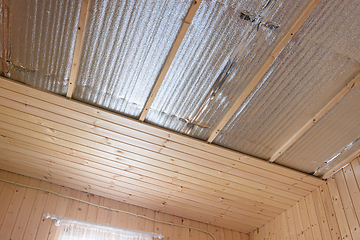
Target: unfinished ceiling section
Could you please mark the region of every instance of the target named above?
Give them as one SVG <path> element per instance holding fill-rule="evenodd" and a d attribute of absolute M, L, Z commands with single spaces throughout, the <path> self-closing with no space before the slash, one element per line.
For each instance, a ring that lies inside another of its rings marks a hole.
<path fill-rule="evenodd" d="M 236 98 L 244 89 L 274 48 L 274 44 L 282 37 L 307 3 L 306 1 L 294 3 L 287 1 L 273 1 L 268 5 L 264 5 L 264 1 L 239 1 L 231 5 L 228 0 L 221 3 L 215 1 L 203 1 L 189 29 L 149 112 L 146 121 L 201 139 L 206 140 L 217 123 Z M 233 69 L 227 78 L 219 76 L 224 75 L 224 69 L 228 63 L 233 64 Z M 278 26 L 278 28 L 272 29 L 262 24 L 266 22 Z M 261 23 L 251 20 L 264 18 Z M 242 13 L 249 17 L 241 18 Z M 232 59 L 233 55 L 237 55 L 236 60 Z"/>
<path fill-rule="evenodd" d="M 5 76 L 39 89 L 53 92 L 62 95 L 66 94 L 70 73 L 79 16 L 80 12 L 81 0 L 47 1 L 29 1 L 25 0 L 13 1 L 4 0 L 2 3 L 2 42 L 3 46 L 2 51 L 2 71 Z"/>
<path fill-rule="evenodd" d="M 99 106 L 131 116 L 138 117 L 145 103 L 155 81 L 180 29 L 183 20 L 190 6 L 191 0 L 175 1 L 102 1 L 91 1 L 84 45 L 78 77 L 73 98 L 81 101 Z"/>

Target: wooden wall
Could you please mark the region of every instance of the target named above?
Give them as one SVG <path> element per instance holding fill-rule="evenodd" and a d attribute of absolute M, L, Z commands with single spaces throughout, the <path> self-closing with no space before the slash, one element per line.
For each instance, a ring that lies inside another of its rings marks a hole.
<path fill-rule="evenodd" d="M 295 240 L 308 240 L 317 239 L 330 240 L 341 239 L 356 240 L 360 239 L 360 195 L 359 191 L 360 181 L 360 158 L 358 157 L 343 169 L 327 180 L 325 184 L 321 186 L 310 194 L 261 228 L 251 233 L 250 240 L 284 240 L 288 239 Z"/>
<path fill-rule="evenodd" d="M 177 240 L 186 240 L 197 239 L 212 240 L 210 235 L 186 228 L 178 227 L 157 223 L 123 213 L 108 210 L 70 199 L 53 194 L 0 181 L 0 240 L 10 239 L 15 240 L 26 239 L 53 239 L 56 231 L 56 228 L 51 219 L 45 219 L 41 214 L 48 213 L 84 220 L 121 227 L 152 232 L 162 233 L 165 237 L 164 239 Z M 249 235 L 226 229 L 157 212 L 95 195 L 90 194 L 42 181 L 5 171 L 0 170 L 0 178 L 28 185 L 39 187 L 88 201 L 94 203 L 143 215 L 153 218 L 199 228 L 209 231 L 215 235 L 218 240 L 249 240 Z"/>

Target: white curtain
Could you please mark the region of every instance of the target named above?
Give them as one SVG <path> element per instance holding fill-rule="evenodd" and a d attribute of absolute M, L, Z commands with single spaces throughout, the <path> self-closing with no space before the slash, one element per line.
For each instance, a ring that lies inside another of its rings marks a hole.
<path fill-rule="evenodd" d="M 162 234 L 148 233 L 150 232 L 137 231 L 129 229 L 119 228 L 106 225 L 99 224 L 62 217 L 48 214 L 43 214 L 47 218 L 55 219 L 55 225 L 59 226 L 56 235 L 55 239 L 60 240 L 151 240 L 155 237 L 156 238 L 163 238 Z"/>
<path fill-rule="evenodd" d="M 74 222 L 73 223 L 67 222 L 61 222 L 58 231 L 58 238 L 56 239 L 63 240 L 152 240 L 152 236 L 137 233 L 133 233 L 119 230 L 116 230 L 109 228 L 90 226 Z"/>

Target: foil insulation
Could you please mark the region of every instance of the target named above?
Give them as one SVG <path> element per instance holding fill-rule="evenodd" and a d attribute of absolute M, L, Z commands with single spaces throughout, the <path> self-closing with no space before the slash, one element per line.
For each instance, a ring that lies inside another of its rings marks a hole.
<path fill-rule="evenodd" d="M 5 76 L 24 83 L 39 89 L 48 91 L 63 95 L 67 94 L 66 93 L 73 55 L 81 4 L 81 0 L 69 0 L 57 1 L 35 0 L 30 1 L 24 0 L 17 0 L 4 3 L 9 12 L 5 14 L 3 13 L 6 29 L 2 29 L 5 38 L 8 42 L 5 46 L 6 54 L 1 56 L 6 60 L 7 68 L 3 70 Z"/>
<path fill-rule="evenodd" d="M 279 39 L 283 36 L 291 24 L 301 12 L 307 2 L 290 3 L 286 1 L 236 1 L 202 1 L 201 5 L 194 18 L 157 95 L 146 118 L 148 122 L 161 126 L 205 140 L 226 111 L 236 99 L 239 94 L 246 86 L 267 58 Z M 218 77 L 223 71 L 232 55 L 239 50 L 239 45 L 243 48 L 225 81 L 218 81 Z M 270 2 L 271 7 L 266 10 L 262 10 L 265 2 Z"/>
<path fill-rule="evenodd" d="M 290 42 L 285 48 L 262 79 L 256 88 L 232 117 L 215 139 L 213 143 L 265 159 L 269 159 L 275 152 L 328 102 L 351 80 L 354 75 L 360 72 L 360 64 L 356 61 L 334 52 L 332 52 L 320 45 L 295 37 Z"/>
<path fill-rule="evenodd" d="M 135 117 L 139 116 L 144 105 L 179 31 L 192 0 L 174 1 L 159 1 L 155 0 L 149 1 L 106 1 L 96 0 L 91 2 L 89 16 L 80 68 L 73 98 L 88 103 Z"/>
<path fill-rule="evenodd" d="M 340 102 L 336 105 L 311 128 L 277 159 L 277 163 L 305 172 L 310 173 L 316 172 L 319 176 L 323 174 L 329 169 L 339 163 L 343 156 L 351 154 L 353 151 L 359 149 L 355 146 L 359 146 L 360 128 L 359 122 L 360 110 L 360 85 L 358 84 L 348 93 L 344 97 Z M 324 169 L 324 164 L 328 166 Z"/>

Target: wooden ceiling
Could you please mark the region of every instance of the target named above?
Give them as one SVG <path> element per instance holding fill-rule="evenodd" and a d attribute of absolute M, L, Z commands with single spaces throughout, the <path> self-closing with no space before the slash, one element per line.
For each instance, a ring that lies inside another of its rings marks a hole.
<path fill-rule="evenodd" d="M 40 91 L 1 77 L 0 82 L 0 168 L 67 186 L 136 205 L 244 232 L 249 232 L 263 225 L 304 197 L 324 182 L 320 179 L 236 152 L 212 145 L 103 110 L 49 93 Z"/>

